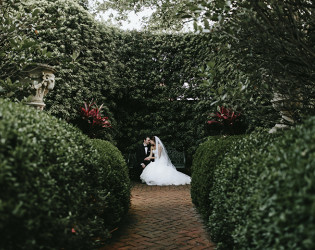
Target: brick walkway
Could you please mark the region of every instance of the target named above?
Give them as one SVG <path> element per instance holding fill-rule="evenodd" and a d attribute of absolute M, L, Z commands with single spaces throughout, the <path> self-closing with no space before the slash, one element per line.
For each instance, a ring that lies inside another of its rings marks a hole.
<path fill-rule="evenodd" d="M 100 250 L 117 249 L 207 249 L 214 249 L 214 244 L 209 240 L 208 235 L 191 201 L 190 192 L 190 185 L 180 186 L 148 186 L 144 184 L 135 184 L 132 190 L 131 206 L 126 223 L 120 228 L 110 244 Z"/>

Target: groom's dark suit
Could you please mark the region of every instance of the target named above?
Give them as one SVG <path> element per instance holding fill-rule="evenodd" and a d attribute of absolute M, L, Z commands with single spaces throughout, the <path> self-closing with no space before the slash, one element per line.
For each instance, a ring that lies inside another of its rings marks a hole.
<path fill-rule="evenodd" d="M 150 155 L 151 147 L 149 144 L 147 147 L 147 151 L 146 153 L 145 147 L 142 142 L 142 144 L 138 145 L 137 149 L 136 150 L 136 168 L 139 172 L 139 176 L 144 168 L 140 165 L 143 163 L 145 164 L 145 166 L 149 164 L 150 162 L 151 161 L 143 160 Z"/>

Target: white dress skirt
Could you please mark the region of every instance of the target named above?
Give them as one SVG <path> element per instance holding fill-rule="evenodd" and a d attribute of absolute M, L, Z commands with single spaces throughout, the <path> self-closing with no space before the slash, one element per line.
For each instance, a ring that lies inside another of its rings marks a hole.
<path fill-rule="evenodd" d="M 190 184 L 192 178 L 187 175 L 176 170 L 176 168 L 172 165 L 167 164 L 166 161 L 158 161 L 156 162 L 152 162 L 145 167 L 140 177 L 140 178 L 144 184 L 145 183 L 148 185 L 156 185 L 160 186 L 169 185 L 183 185 Z"/>

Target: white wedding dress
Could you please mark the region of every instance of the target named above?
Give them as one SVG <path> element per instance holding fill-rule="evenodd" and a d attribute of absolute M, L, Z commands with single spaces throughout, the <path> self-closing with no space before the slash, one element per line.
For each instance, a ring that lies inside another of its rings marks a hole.
<path fill-rule="evenodd" d="M 155 161 L 147 165 L 140 176 L 141 181 L 149 185 L 156 185 L 160 186 L 169 185 L 181 185 L 190 184 L 191 180 L 191 177 L 176 170 L 175 166 L 171 162 L 169 158 L 166 150 L 163 144 L 159 138 L 155 136 L 156 148 L 153 152 L 155 156 Z"/>

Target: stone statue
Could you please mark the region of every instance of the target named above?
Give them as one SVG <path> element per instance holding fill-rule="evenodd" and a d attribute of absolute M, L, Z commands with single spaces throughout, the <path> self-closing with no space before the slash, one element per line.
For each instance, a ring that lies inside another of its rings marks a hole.
<path fill-rule="evenodd" d="M 48 91 L 53 89 L 55 85 L 55 75 L 52 73 L 42 72 L 42 78 L 43 80 L 39 83 L 36 81 L 33 82 L 33 87 L 36 91 L 36 93 L 33 100 L 35 100 L 34 99 L 43 101 L 44 96 L 48 93 Z"/>

